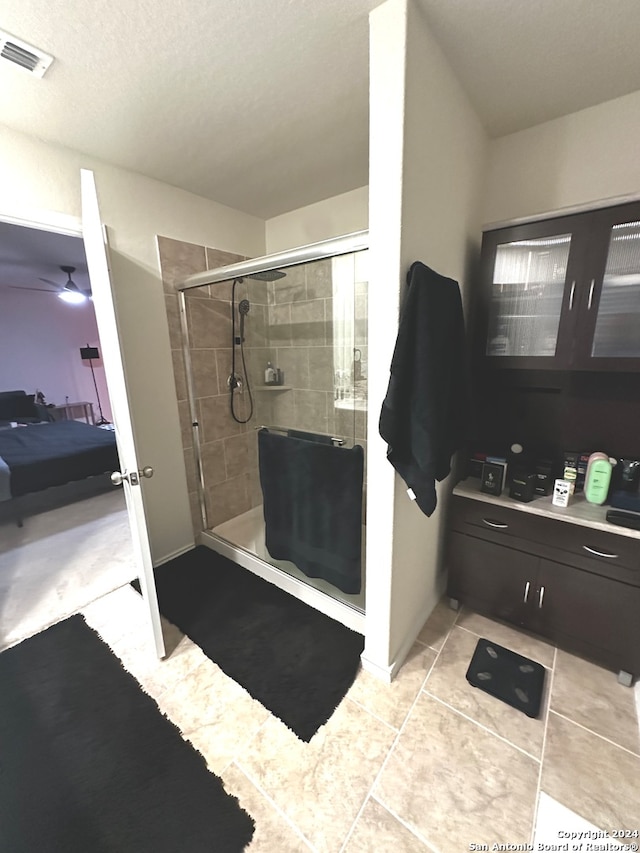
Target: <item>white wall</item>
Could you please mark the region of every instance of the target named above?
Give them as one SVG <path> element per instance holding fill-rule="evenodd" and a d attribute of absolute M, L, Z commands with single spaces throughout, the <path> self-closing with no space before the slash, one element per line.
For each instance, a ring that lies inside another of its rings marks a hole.
<path fill-rule="evenodd" d="M 438 487 L 439 509 L 428 519 L 406 495 L 406 487 L 386 460 L 386 446 L 378 436 L 377 421 L 388 382 L 390 361 L 396 336 L 400 297 L 410 262 L 420 260 L 444 275 L 457 279 L 464 290 L 471 262 L 479 248 L 479 210 L 487 147 L 486 134 L 413 0 L 389 0 L 371 13 L 370 196 L 371 273 L 369 295 L 370 350 L 368 473 L 369 495 L 367 545 L 367 631 L 364 664 L 380 674 L 400 663 L 444 588 L 441 557 L 442 507 L 446 503 L 447 483 Z"/>
<path fill-rule="evenodd" d="M 368 187 L 363 187 L 287 213 L 266 221 L 266 252 L 271 253 L 290 249 L 368 229 Z"/>
<path fill-rule="evenodd" d="M 159 234 L 246 255 L 261 255 L 265 250 L 263 221 L 162 183 L 89 158 L 77 152 L 52 145 L 0 126 L 0 216 L 19 216 L 40 221 L 48 216 L 37 211 L 54 211 L 74 217 L 80 216 L 80 167 L 94 169 L 104 222 L 109 226 L 113 282 L 134 430 L 142 464 L 152 464 L 156 473 L 144 486 L 145 506 L 149 523 L 153 559 L 157 562 L 189 545 L 193 540 L 163 292 L 155 236 Z"/>
<path fill-rule="evenodd" d="M 63 404 L 68 396 L 69 402 L 92 401 L 95 418 L 99 418 L 99 408 L 89 362 L 81 360 L 79 348 L 88 345 L 100 347 L 94 309 L 90 300 L 80 304 L 70 304 L 58 299 L 56 294 L 19 289 L 3 289 L 0 294 L 0 390 L 21 389 L 32 395 L 38 390 L 44 393 L 47 403 Z M 110 421 L 111 413 L 102 360 L 93 360 L 96 384 L 104 417 Z"/>
<path fill-rule="evenodd" d="M 564 208 L 601 202 L 626 196 L 640 198 L 640 158 L 638 154 L 638 140 L 640 136 L 640 91 L 491 141 L 489 163 L 482 215 L 482 223 L 495 223 L 523 217 L 532 217 Z"/>

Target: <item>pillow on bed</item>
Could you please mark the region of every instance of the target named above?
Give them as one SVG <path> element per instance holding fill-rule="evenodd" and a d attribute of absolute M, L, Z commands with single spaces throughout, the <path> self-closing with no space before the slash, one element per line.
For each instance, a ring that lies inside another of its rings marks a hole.
<path fill-rule="evenodd" d="M 18 421 L 23 418 L 28 418 L 38 422 L 39 418 L 34 401 L 35 395 L 16 394 L 15 396 L 4 396 L 0 397 L 0 421 Z"/>

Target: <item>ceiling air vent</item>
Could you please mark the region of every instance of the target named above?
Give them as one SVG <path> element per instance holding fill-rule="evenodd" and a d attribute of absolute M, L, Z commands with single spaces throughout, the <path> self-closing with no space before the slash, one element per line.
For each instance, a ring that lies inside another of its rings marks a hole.
<path fill-rule="evenodd" d="M 7 60 L 38 77 L 42 77 L 53 61 L 52 56 L 0 29 L 0 58 Z"/>

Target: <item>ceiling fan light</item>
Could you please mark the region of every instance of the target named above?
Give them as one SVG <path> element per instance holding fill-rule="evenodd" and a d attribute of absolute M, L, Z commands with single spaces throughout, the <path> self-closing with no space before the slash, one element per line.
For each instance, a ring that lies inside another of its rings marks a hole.
<path fill-rule="evenodd" d="M 58 294 L 58 297 L 67 303 L 76 304 L 84 303 L 86 301 L 86 297 L 78 291 L 68 290 L 64 290 Z"/>

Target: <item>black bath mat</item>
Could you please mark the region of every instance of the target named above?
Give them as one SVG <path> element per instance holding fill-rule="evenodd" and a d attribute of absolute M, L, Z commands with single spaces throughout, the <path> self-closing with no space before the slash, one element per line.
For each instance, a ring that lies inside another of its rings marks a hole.
<path fill-rule="evenodd" d="M 539 714 L 544 684 L 545 670 L 542 665 L 485 639 L 479 639 L 466 675 L 469 683 L 521 711 L 530 717 L 536 718 Z"/>
<path fill-rule="evenodd" d="M 308 741 L 329 718 L 355 679 L 364 645 L 363 637 L 203 545 L 156 568 L 155 573 L 161 613 L 197 644 L 209 658 L 267 709 L 281 720 L 303 741 Z"/>
<path fill-rule="evenodd" d="M 0 850 L 10 853 L 71 853 L 76 850 L 85 853 L 212 853 L 240 853 L 252 838 L 253 821 L 225 791 L 220 779 L 208 771 L 203 757 L 181 737 L 177 728 L 168 720 L 81 616 L 76 615 L 0 654 Z"/>

